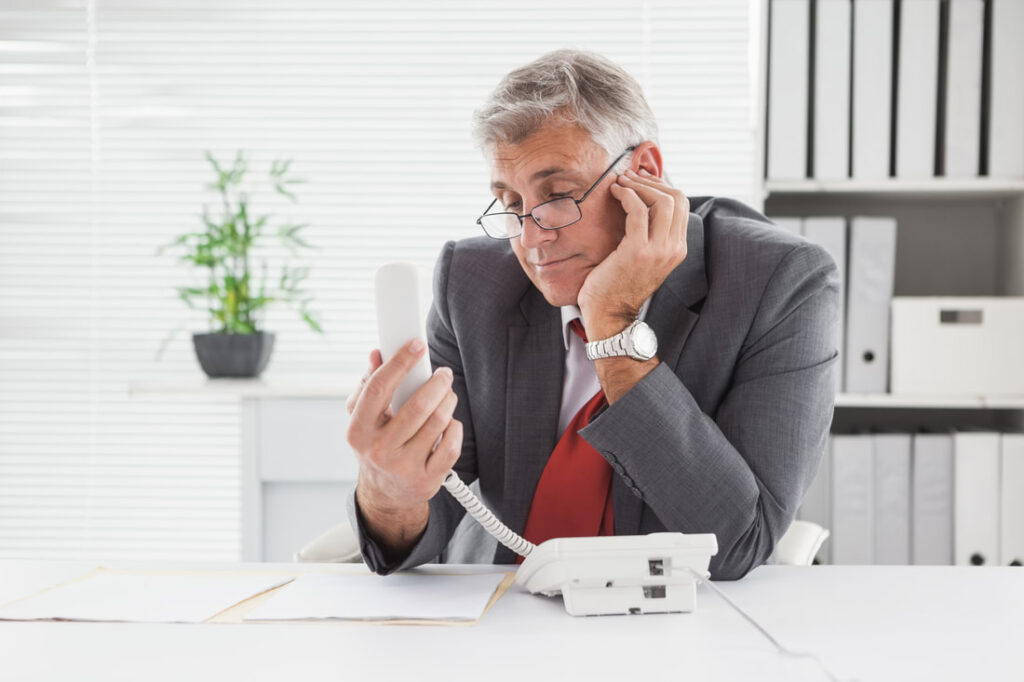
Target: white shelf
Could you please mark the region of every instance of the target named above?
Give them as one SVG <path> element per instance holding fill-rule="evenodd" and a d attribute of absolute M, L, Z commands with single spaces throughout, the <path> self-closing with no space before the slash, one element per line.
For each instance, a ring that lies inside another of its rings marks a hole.
<path fill-rule="evenodd" d="M 255 379 L 216 378 L 197 378 L 193 380 L 141 382 L 129 384 L 129 395 L 136 396 L 201 395 L 206 397 L 245 398 L 327 398 L 346 399 L 361 378 L 357 376 L 271 376 Z"/>
<path fill-rule="evenodd" d="M 1016 396 L 942 395 L 849 394 L 839 394 L 836 398 L 835 407 L 880 408 L 915 408 L 938 409 L 1024 409 L 1024 395 Z"/>
<path fill-rule="evenodd" d="M 764 186 L 765 195 L 813 195 L 820 194 L 863 195 L 889 195 L 895 197 L 970 198 L 982 199 L 1024 195 L 1024 179 L 1012 178 L 939 178 L 920 180 L 895 179 L 867 181 L 849 179 L 835 180 L 791 180 L 765 181 Z"/>

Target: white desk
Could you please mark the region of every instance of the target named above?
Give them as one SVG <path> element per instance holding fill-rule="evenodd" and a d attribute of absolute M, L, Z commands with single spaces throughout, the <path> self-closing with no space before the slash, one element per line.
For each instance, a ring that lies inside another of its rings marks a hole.
<path fill-rule="evenodd" d="M 27 682 L 38 680 L 243 680 L 247 682 L 295 680 L 551 680 L 825 680 L 814 663 L 785 658 L 715 594 L 702 585 L 696 614 L 576 618 L 566 615 L 560 601 L 528 595 L 513 587 L 478 624 L 469 627 L 369 625 L 335 622 L 301 624 L 187 625 L 0 622 L 0 679 Z M 765 566 L 738 583 L 715 583 L 789 648 L 816 652 L 840 679 L 881 680 L 955 680 L 1024 679 L 1024 570 L 1013 568 L 917 567 L 791 567 Z M 87 571 L 96 563 L 0 560 L 0 604 Z M 358 565 L 234 564 L 188 564 L 105 562 L 105 566 L 129 568 L 220 568 L 344 572 L 364 570 Z M 457 570 L 495 570 L 488 565 Z M 426 570 L 454 570 L 449 565 Z"/>

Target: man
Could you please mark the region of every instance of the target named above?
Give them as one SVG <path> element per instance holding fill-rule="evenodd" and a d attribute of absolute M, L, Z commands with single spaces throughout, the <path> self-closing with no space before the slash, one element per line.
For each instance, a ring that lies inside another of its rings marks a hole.
<path fill-rule="evenodd" d="M 775 228 L 757 212 L 729 199 L 689 198 L 666 182 L 654 119 L 635 79 L 597 55 L 563 49 L 508 74 L 476 117 L 476 134 L 490 162 L 494 200 L 478 221 L 488 235 L 445 245 L 437 266 L 427 340 L 435 374 L 395 415 L 388 407 L 393 389 L 426 349 L 412 341 L 384 365 L 376 350 L 360 389 L 348 402 L 352 418 L 348 439 L 360 461 L 359 480 L 348 509 L 367 565 L 382 574 L 435 560 L 445 548 L 464 512 L 439 484 L 452 467 L 466 483 L 477 480 L 483 497 L 505 524 L 534 543 L 552 537 L 673 531 L 716 534 L 719 550 L 710 567 L 713 578 L 735 580 L 766 560 L 789 525 L 819 463 L 830 426 L 838 354 L 834 346 L 839 284 L 835 264 L 823 249 Z M 512 563 L 517 557 L 499 545 L 493 562 Z"/>

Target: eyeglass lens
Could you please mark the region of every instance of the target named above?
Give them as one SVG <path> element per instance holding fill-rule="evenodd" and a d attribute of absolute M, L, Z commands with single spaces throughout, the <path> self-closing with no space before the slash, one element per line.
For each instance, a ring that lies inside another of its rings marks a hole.
<path fill-rule="evenodd" d="M 576 201 L 569 197 L 565 197 L 547 202 L 536 206 L 531 213 L 535 222 L 542 228 L 551 229 L 562 228 L 580 219 L 581 213 Z M 517 215 L 513 213 L 498 213 L 482 216 L 481 221 L 487 232 L 493 236 L 504 237 L 515 236 L 522 232 L 522 225 Z"/>

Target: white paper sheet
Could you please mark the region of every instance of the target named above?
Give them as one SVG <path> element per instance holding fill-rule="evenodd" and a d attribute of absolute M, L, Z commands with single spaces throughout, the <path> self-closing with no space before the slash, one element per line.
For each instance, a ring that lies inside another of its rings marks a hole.
<path fill-rule="evenodd" d="M 386 576 L 369 575 L 355 576 L 312 574 L 300 576 L 246 616 L 245 621 L 264 620 L 338 619 L 390 620 L 394 619 L 425 620 L 475 620 L 481 617 L 488 602 L 503 579 L 505 574 L 439 575 L 405 574 Z"/>
<path fill-rule="evenodd" d="M 188 623 L 201 622 L 250 597 L 293 580 L 292 576 L 245 576 L 237 574 L 211 575 L 161 575 L 108 572 L 100 571 L 79 581 L 53 589 L 0 608 L 0 620 L 65 620 Z"/>

